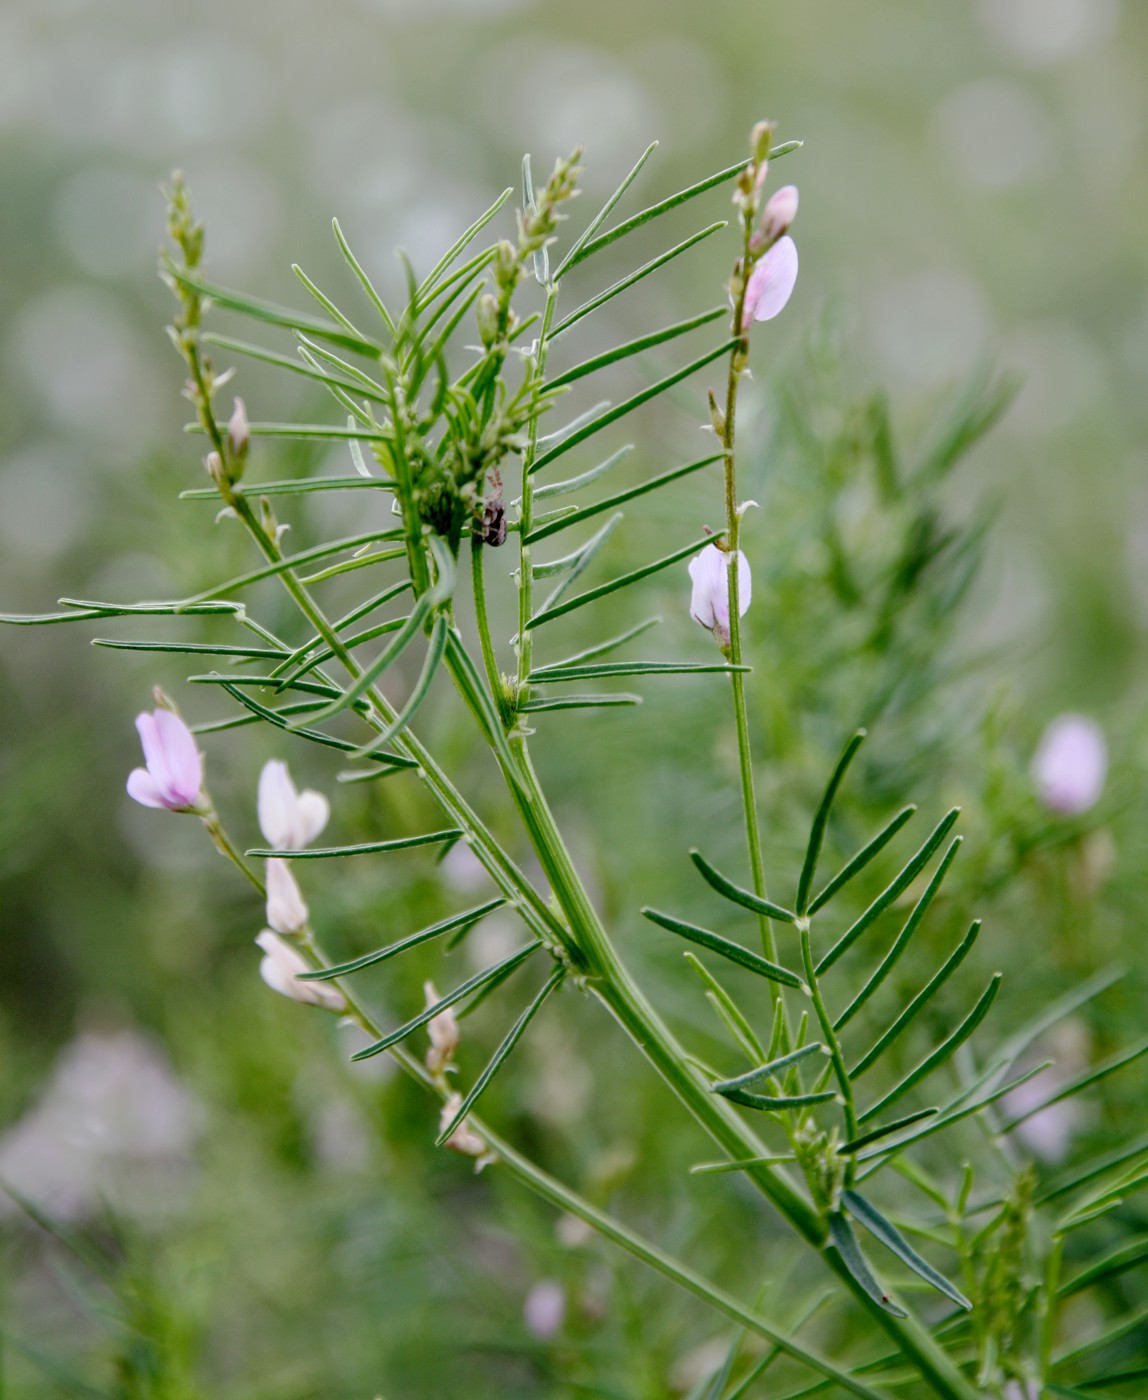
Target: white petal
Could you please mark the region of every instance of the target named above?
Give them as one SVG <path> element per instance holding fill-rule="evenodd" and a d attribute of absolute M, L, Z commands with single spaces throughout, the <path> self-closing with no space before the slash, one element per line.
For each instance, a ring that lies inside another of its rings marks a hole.
<path fill-rule="evenodd" d="M 297 797 L 294 834 L 297 839 L 292 848 L 299 849 L 308 844 L 318 836 L 326 826 L 330 813 L 330 804 L 325 796 L 313 790 L 306 790 Z"/>
<path fill-rule="evenodd" d="M 266 910 L 268 922 L 273 930 L 280 933 L 296 933 L 307 923 L 309 912 L 296 881 L 286 862 L 280 859 L 275 858 L 267 860 L 267 901 Z"/>

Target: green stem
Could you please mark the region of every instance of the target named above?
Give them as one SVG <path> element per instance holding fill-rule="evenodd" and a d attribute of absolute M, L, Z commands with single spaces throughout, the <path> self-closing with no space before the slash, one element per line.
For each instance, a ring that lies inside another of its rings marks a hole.
<path fill-rule="evenodd" d="M 472 532 L 470 538 L 472 585 L 477 627 L 484 664 L 492 699 L 501 716 L 502 711 L 500 703 L 502 687 L 490 630 L 486 596 L 484 563 L 486 546 L 480 535 Z"/>
<path fill-rule="evenodd" d="M 801 918 L 798 923 L 804 972 L 810 995 L 830 1056 L 833 1071 L 839 1087 L 845 1123 L 846 1140 L 851 1141 L 859 1135 L 853 1088 L 839 1042 L 821 992 L 811 952 L 809 919 Z M 853 1186 L 856 1170 L 855 1154 L 849 1154 L 846 1160 L 846 1186 Z"/>
<path fill-rule="evenodd" d="M 534 414 L 531 421 L 529 442 L 523 461 L 519 530 L 519 567 L 518 590 L 519 605 L 517 682 L 520 701 L 527 699 L 529 688 L 525 681 L 532 667 L 533 632 L 528 628 L 533 606 L 532 546 L 525 543 L 533 524 L 533 483 L 531 467 L 536 455 L 538 435 L 538 415 Z M 552 283 L 547 286 L 546 303 L 536 349 L 533 374 L 535 385 L 540 384 L 544 377 L 549 345 L 548 337 L 557 305 L 558 287 Z"/>

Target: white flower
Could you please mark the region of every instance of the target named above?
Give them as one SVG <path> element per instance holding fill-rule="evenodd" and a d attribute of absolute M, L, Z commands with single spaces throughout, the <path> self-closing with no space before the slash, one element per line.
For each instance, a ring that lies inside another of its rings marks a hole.
<path fill-rule="evenodd" d="M 300 1003 L 315 1005 L 340 1013 L 346 1011 L 346 1001 L 335 987 L 323 982 L 302 982 L 297 979 L 299 974 L 310 970 L 302 956 L 274 931 L 266 928 L 255 940 L 266 956 L 261 960 L 260 973 L 265 983 L 275 991 Z"/>
<path fill-rule="evenodd" d="M 1079 815 L 1094 805 L 1102 793 L 1107 773 L 1107 749 L 1103 733 L 1098 724 L 1090 717 L 1070 713 L 1059 716 L 1045 730 L 1032 762 L 1032 775 L 1040 798 L 1051 810 L 1062 815 Z"/>
<path fill-rule="evenodd" d="M 690 612 L 695 621 L 712 631 L 720 646 L 724 648 L 729 645 L 729 610 L 728 553 L 710 543 L 689 564 L 689 571 L 692 581 Z M 744 616 L 751 600 L 752 584 L 750 568 L 745 555 L 737 550 L 739 616 Z"/>
<path fill-rule="evenodd" d="M 309 915 L 308 908 L 303 899 L 298 885 L 286 862 L 278 857 L 267 860 L 266 877 L 267 898 L 266 911 L 267 920 L 272 930 L 284 934 L 296 933 L 306 925 Z"/>
<path fill-rule="evenodd" d="M 270 760 L 265 764 L 260 776 L 258 791 L 258 818 L 264 837 L 273 848 L 283 850 L 300 850 L 321 833 L 329 817 L 329 803 L 323 795 L 309 790 L 298 793 L 285 763 L 279 760 Z"/>
<path fill-rule="evenodd" d="M 468 1127 L 465 1118 L 444 1143 L 450 1150 L 476 1159 L 476 1172 L 481 1171 L 484 1166 L 497 1161 L 497 1155 L 489 1150 L 481 1137 Z M 447 1127 L 463 1103 L 462 1094 L 452 1093 L 443 1105 L 440 1120 L 440 1131 Z"/>
<path fill-rule="evenodd" d="M 561 1283 L 552 1279 L 543 1279 L 533 1285 L 525 1298 L 523 1308 L 523 1319 L 527 1330 L 536 1338 L 544 1341 L 552 1339 L 562 1328 L 566 1312 L 566 1293 Z"/>
<path fill-rule="evenodd" d="M 457 1020 L 451 1007 L 447 1007 L 427 1022 L 427 1031 L 431 1041 L 431 1046 L 426 1055 L 426 1065 L 435 1076 L 441 1074 L 452 1061 L 460 1041 L 460 1033 Z M 423 986 L 427 1010 L 441 999 L 432 981 L 426 981 Z"/>

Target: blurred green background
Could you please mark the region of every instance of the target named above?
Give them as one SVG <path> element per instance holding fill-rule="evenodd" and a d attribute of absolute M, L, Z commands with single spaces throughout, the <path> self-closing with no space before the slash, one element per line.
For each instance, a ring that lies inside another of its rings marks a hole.
<path fill-rule="evenodd" d="M 839 746 L 858 721 L 872 724 L 869 752 L 835 842 L 838 856 L 910 798 L 929 816 L 959 801 L 969 841 L 930 943 L 934 956 L 973 913 L 987 918 L 980 963 L 1012 971 L 998 1013 L 1006 1025 L 1095 968 L 1124 961 L 1131 973 L 1058 1047 L 1069 1062 L 1099 1056 L 1143 1027 L 1146 846 L 1144 656 L 1148 610 L 1148 87 L 1148 12 L 1127 0 L 987 0 L 962 6 L 810 0 L 800 5 L 403 0 L 305 5 L 3 0 L 0 35 L 0 607 L 30 613 L 67 596 L 125 599 L 186 594 L 249 566 L 243 546 L 175 493 L 202 480 L 153 261 L 164 231 L 160 182 L 181 167 L 206 224 L 213 278 L 274 300 L 304 303 L 289 263 L 345 288 L 329 224 L 336 213 L 361 259 L 397 292 L 396 243 L 424 270 L 533 154 L 537 171 L 582 142 L 588 170 L 575 230 L 653 137 L 662 145 L 630 200 L 652 200 L 741 157 L 751 122 L 767 115 L 806 146 L 776 169 L 800 187 L 800 279 L 786 314 L 755 333 L 754 382 L 742 420 L 746 535 L 757 595 L 748 622 L 772 880 L 789 887 L 811 805 Z M 137 752 L 131 720 L 161 681 L 198 721 L 220 712 L 178 663 L 85 649 L 105 628 L 0 632 L 0 1175 L 83 1239 L 68 1250 L 4 1205 L 3 1394 L 185 1397 L 686 1395 L 713 1358 L 714 1320 L 566 1230 L 507 1183 L 434 1151 L 430 1110 L 386 1071 L 351 1072 L 341 1033 L 264 990 L 255 973 L 261 912 L 191 824 L 132 807 L 122 789 Z M 638 904 L 703 908 L 683 852 L 701 837 L 731 867 L 740 855 L 725 689 L 688 679 L 621 716 L 559 716 L 540 726 L 539 762 L 610 925 L 686 1032 L 712 1045 L 706 1010 L 676 957 L 636 924 Z M 749 1294 L 761 1283 L 766 1246 L 790 1264 L 776 1227 L 728 1180 L 684 1176 L 708 1151 L 637 1062 L 624 1078 L 610 1071 L 625 1051 L 594 1007 L 568 996 L 529 1039 L 492 1115 L 556 1170 Z M 306 894 L 333 949 L 361 951 L 456 907 L 472 876 L 424 859 L 310 882 Z M 333 830 L 402 833 L 431 814 L 414 788 L 335 789 L 336 765 L 243 730 L 207 744 L 214 791 L 242 842 L 255 843 L 254 790 L 260 762 L 275 754 L 335 800 Z M 1032 795 L 1027 764 L 1045 723 L 1066 709 L 1091 713 L 1106 730 L 1113 768 L 1102 804 L 1074 823 L 1049 820 Z M 904 464 L 926 461 L 935 426 L 990 366 L 1019 375 L 1020 390 L 994 430 L 954 469 L 883 494 L 873 436 L 886 400 Z M 582 345 L 608 344 L 721 300 L 735 241 L 731 229 L 617 303 Z M 711 476 L 656 503 L 614 546 L 613 563 L 646 559 L 721 521 L 720 488 Z M 700 454 L 704 375 L 639 423 L 633 478 Z M 709 639 L 687 621 L 684 571 L 626 607 L 667 618 L 655 654 L 709 657 Z M 458 713 L 445 700 L 424 727 L 502 827 L 505 812 Z M 1142 1119 L 1143 1076 L 1134 1066 L 1073 1128 L 1081 1150 Z M 329 410 L 245 363 L 234 385 L 258 420 Z M 388 1016 L 419 1000 L 421 976 L 456 977 L 431 955 L 372 990 Z M 258 449 L 253 475 L 351 467 L 345 455 Z M 942 542 L 991 518 L 982 564 L 955 613 L 948 606 L 979 540 Z M 508 1010 L 487 1005 L 468 1025 L 477 1058 L 496 1041 Z M 899 594 L 890 585 L 923 530 L 935 551 Z M 680 236 L 731 211 L 721 190 L 679 221 Z M 337 534 L 355 515 L 332 497 L 316 527 Z M 594 269 L 589 289 L 660 244 Z M 602 633 L 589 619 L 552 656 Z M 487 954 L 508 935 L 493 922 L 481 934 Z"/>

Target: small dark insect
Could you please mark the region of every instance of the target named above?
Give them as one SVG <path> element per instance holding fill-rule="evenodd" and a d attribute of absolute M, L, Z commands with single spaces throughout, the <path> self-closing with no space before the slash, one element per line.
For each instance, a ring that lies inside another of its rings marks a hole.
<path fill-rule="evenodd" d="M 506 512 L 502 497 L 502 481 L 500 472 L 492 470 L 489 477 L 490 492 L 484 503 L 481 527 L 481 536 L 485 544 L 495 547 L 503 545 L 507 538 L 507 527 Z"/>

